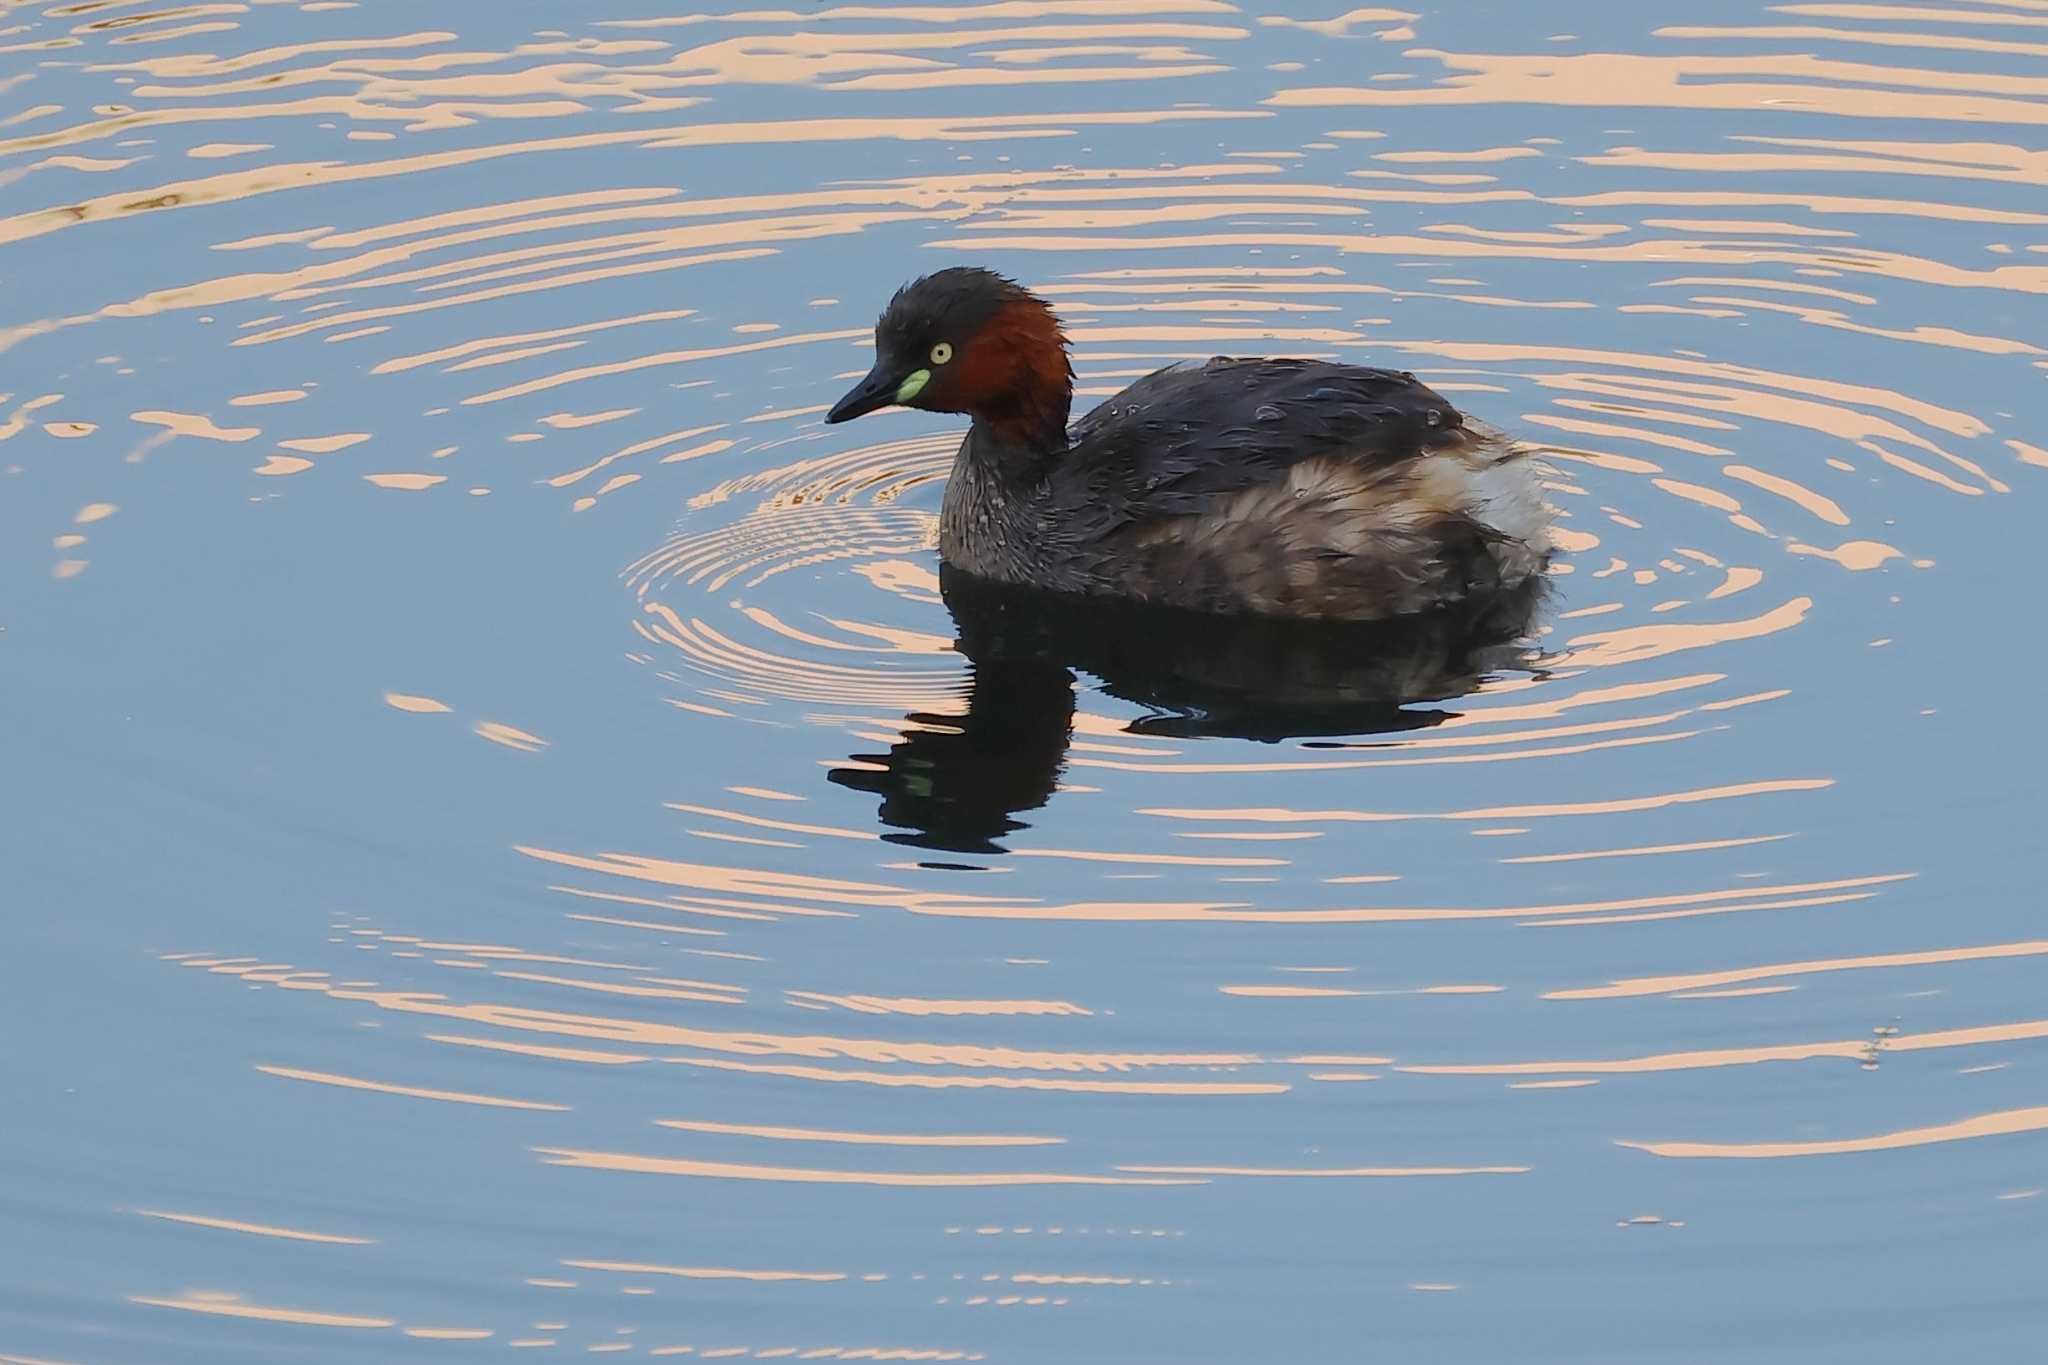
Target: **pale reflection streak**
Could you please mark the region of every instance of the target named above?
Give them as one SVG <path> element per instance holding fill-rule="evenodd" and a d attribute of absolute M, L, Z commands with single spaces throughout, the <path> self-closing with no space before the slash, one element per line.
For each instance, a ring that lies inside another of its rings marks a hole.
<path fill-rule="evenodd" d="M 233 1296 L 203 1296 L 194 1294 L 176 1298 L 131 1295 L 128 1301 L 137 1304 L 233 1318 L 307 1326 L 382 1329 L 397 1326 L 393 1319 L 243 1303 Z"/>
<path fill-rule="evenodd" d="M 1025 905 L 918 903 L 904 906 L 909 913 L 957 918 L 1140 923 L 1195 922 L 1306 924 L 1444 922 L 1472 920 L 1511 920 L 1556 925 L 1608 923 L 1842 904 L 1871 897 L 1875 888 L 1912 878 L 1903 872 L 1815 882 L 1755 886 L 1574 903 L 1499 907 L 1353 907 L 1314 909 L 1259 909 L 1243 903 L 1107 902 Z M 1653 912 L 1627 915 L 1614 912 Z"/>
<path fill-rule="evenodd" d="M 1561 1074 L 1618 1075 L 1707 1070 L 1782 1061 L 1847 1060 L 1865 1064 L 1874 1055 L 1889 1052 L 1926 1051 L 2048 1038 L 2048 1021 L 2029 1021 L 2013 1024 L 1942 1030 L 1921 1034 L 1789 1044 L 1694 1050 L 1615 1059 L 1539 1061 L 1511 1063 L 1419 1064 L 1398 1066 L 1396 1070 L 1419 1075 L 1454 1076 L 1501 1076 Z"/>
<path fill-rule="evenodd" d="M 1530 864 L 1593 860 L 1702 851 L 1712 851 L 1779 841 L 1793 837 L 1788 833 L 1728 839 L 1695 841 L 1684 843 L 1601 850 L 1506 857 L 1499 861 L 1509 864 Z"/>
<path fill-rule="evenodd" d="M 1774 39 L 1795 42 L 1824 42 L 1912 48 L 1919 50 L 1950 50 L 2048 57 L 2048 44 L 1929 32 L 1907 32 L 1828 27 L 1815 25 L 1769 24 L 1738 26 L 1668 25 L 1654 31 L 1654 36 L 1673 39 Z M 1957 10 L 1924 11 L 1920 14 L 1951 20 L 1958 18 Z M 1891 18 L 1874 7 L 1840 7 L 1836 9 L 1861 8 L 1872 18 Z M 1783 6 L 1778 12 L 1801 12 L 1801 6 Z M 1802 12 L 1813 13 L 1820 7 L 1809 7 Z M 1915 17 L 1909 12 L 1898 17 Z"/>
<path fill-rule="evenodd" d="M 778 203 L 790 208 L 803 203 L 901 203 L 905 194 L 928 201 L 933 194 L 941 195 L 941 202 L 915 212 L 950 216 L 943 205 L 946 199 L 957 205 L 951 214 L 972 213 L 998 195 L 1004 202 L 1028 203 L 1036 199 L 1055 203 L 1060 197 L 1080 197 L 1090 199 L 1091 222 L 1101 216 L 1100 202 L 1136 195 L 1165 196 L 1186 199 L 1218 194 L 1242 196 L 1259 192 L 1205 184 L 1162 186 L 1158 189 L 1096 187 L 1093 191 L 1034 188 L 1034 183 L 1062 178 L 1075 179 L 1077 172 L 1052 175 L 1012 175 L 1007 182 L 1000 177 L 939 177 L 913 182 L 903 182 L 881 191 L 852 190 L 821 192 L 814 196 L 789 196 L 760 199 L 757 211 Z M 693 241 L 701 242 L 729 239 L 737 231 L 742 241 L 750 231 L 756 240 L 777 235 L 776 220 L 758 216 L 756 221 L 739 223 L 716 231 L 712 238 L 704 235 L 709 229 L 698 230 L 694 237 L 677 234 L 677 230 L 625 238 L 601 239 L 585 243 L 566 243 L 553 246 L 523 249 L 512 256 L 553 255 L 600 246 L 607 240 L 626 243 L 622 249 L 631 253 L 658 250 L 662 241 L 678 247 Z M 611 209 L 596 209 L 584 214 L 557 215 L 555 219 L 540 218 L 508 227 L 480 228 L 446 237 L 447 244 L 484 233 L 573 225 L 578 221 L 606 221 L 629 217 L 666 216 L 738 211 L 742 201 L 734 201 L 730 208 L 685 204 L 615 207 Z M 1337 187 L 1287 186 L 1277 192 L 1292 197 L 1263 206 L 1257 200 L 1223 206 L 1219 211 L 1238 213 L 1258 212 L 1264 206 L 1276 212 L 1299 212 L 1328 197 L 1370 199 L 1378 196 L 1377 192 L 1347 190 Z M 233 287 L 230 280 L 178 291 L 178 306 L 195 306 L 216 300 L 222 289 Z M 345 262 L 328 264 L 293 273 L 310 280 L 332 277 L 337 269 L 344 275 L 358 271 L 365 266 Z M 300 325 L 267 335 L 289 335 L 306 327 L 340 325 L 342 321 L 379 315 L 379 309 L 346 315 L 346 319 L 329 319 Z M 1124 179 L 1165 174 L 1186 177 L 1201 175 L 1205 168 L 1193 167 L 1178 172 L 1140 171 L 1111 172 L 1106 175 Z M 784 219 L 784 224 L 805 224 L 802 233 L 845 230 L 831 226 L 829 215 L 813 219 Z M 1427 249 L 1438 251 L 1452 249 L 1469 252 L 1481 249 L 1473 243 L 1430 242 Z M 482 291 L 459 299 L 435 301 L 410 307 L 439 307 L 464 300 L 497 296 L 498 291 Z M 400 248 L 387 248 L 370 254 L 365 260 L 396 253 L 399 258 L 421 248 L 421 244 Z M 672 268 L 674 262 L 656 261 L 643 266 L 617 267 L 610 271 L 600 271 L 589 278 L 598 278 L 621 269 Z M 529 286 L 513 286 L 509 288 L 552 288 L 577 282 L 577 275 L 561 280 L 539 281 Z M 118 306 L 122 311 L 154 311 L 158 304 L 145 299 Z M 1183 203 L 1165 210 L 1145 210 L 1183 215 L 1200 206 Z M 334 245 L 363 238 L 363 234 L 331 234 Z M 1420 241 L 1407 241 L 1386 249 L 1423 250 Z M 286 288 L 278 276 L 264 287 L 273 291 Z M 1115 245 L 1119 239 L 1104 237 L 1094 243 L 1098 247 Z M 1208 168 L 1209 170 L 1234 172 L 1255 169 L 1249 167 Z M 1588 250 L 1578 238 L 1563 238 L 1581 243 L 1570 249 L 1577 251 Z M 442 272 L 463 267 L 445 265 L 434 269 Z M 262 338 L 244 337 L 238 345 Z M 327 246 L 327 242 L 315 240 L 315 247 Z M 1897 263 L 1888 263 L 1883 267 L 1891 271 Z M 1157 239 L 1146 239 L 1149 244 L 1158 245 Z M 1137 221 L 1123 215 L 1122 222 Z M 474 278 L 491 278 L 489 272 Z"/>
<path fill-rule="evenodd" d="M 2048 941 L 2028 941 L 1973 948 L 1962 948 L 1812 960 L 1717 971 L 1629 979 L 1604 986 L 1546 992 L 1544 999 L 1561 1000 L 1611 999 L 1660 994 L 1823 973 L 2035 957 L 2048 954 Z"/>
<path fill-rule="evenodd" d="M 276 1226 L 201 1215 L 137 1208 L 136 1213 L 140 1216 L 210 1229 L 229 1231 L 270 1238 L 334 1245 L 360 1246 L 374 1244 L 374 1239 L 350 1236 L 318 1233 Z"/>
<path fill-rule="evenodd" d="M 1072 1185 L 1087 1186 L 1122 1185 L 1148 1186 L 1201 1184 L 1205 1180 L 1159 1176 L 1114 1176 L 1050 1172 L 911 1172 L 805 1168 L 708 1161 L 572 1149 L 541 1147 L 534 1149 L 550 1165 L 623 1172 L 751 1181 L 936 1188 L 965 1188 Z"/>
<path fill-rule="evenodd" d="M 1627 813 L 1734 798 L 1824 790 L 1834 785 L 1833 780 L 1816 778 L 1772 780 L 1669 792 L 1640 797 L 1580 802 L 1554 802 L 1484 807 L 1438 812 L 1365 811 L 1336 809 L 1234 808 L 1155 807 L 1139 809 L 1138 814 L 1185 821 L 1241 821 L 1257 824 L 1382 823 L 1425 820 L 1498 822 L 1504 820 Z"/>
<path fill-rule="evenodd" d="M 1874 895 L 1876 889 L 1911 877 L 1901 873 L 1566 903 L 1499 907 L 1379 907 L 1260 909 L 1234 902 L 1076 902 L 1053 904 L 1010 898 L 948 896 L 885 883 L 825 883 L 789 875 L 760 881 L 751 871 L 616 854 L 598 858 L 526 848 L 529 855 L 624 877 L 687 888 L 749 888 L 781 898 L 760 904 L 765 913 L 786 912 L 792 889 L 801 897 L 899 908 L 914 914 L 991 919 L 1162 922 L 1202 920 L 1231 922 L 1328 923 L 1501 919 L 1565 925 L 1647 920 L 1837 904 Z M 1151 810 L 1144 813 L 1183 819 L 1300 823 L 1428 819 L 1485 821 L 1641 809 L 1778 790 L 1814 790 L 1829 784 L 1795 782 L 1683 793 L 1634 801 L 1420 813 Z M 1284 859 L 1225 859 L 1103 852 L 1084 855 L 1088 860 L 1231 867 L 1284 865 Z M 726 816 L 773 828 L 870 840 L 873 834 L 701 809 L 701 813 Z M 916 1005 L 921 1011 L 989 1007 L 927 1002 Z M 689 903 L 656 902 L 664 908 L 691 912 Z M 1076 854 L 1040 849 L 1044 856 L 1071 857 Z M 726 900 L 727 909 L 748 904 Z"/>
<path fill-rule="evenodd" d="M 696 1280 L 741 1280 L 764 1283 L 800 1282 L 805 1283 L 837 1283 L 850 1278 L 845 1272 L 828 1272 L 742 1269 L 727 1267 L 679 1266 L 633 1262 L 577 1259 L 566 1259 L 561 1262 L 565 1267 L 628 1274 L 653 1275 Z"/>
<path fill-rule="evenodd" d="M 699 1120 L 656 1120 L 658 1126 L 693 1132 L 765 1138 L 778 1140 L 860 1145 L 957 1147 L 997 1147 L 1059 1145 L 1067 1140 L 1061 1137 L 981 1134 L 892 1134 L 834 1131 L 783 1126 L 734 1124 Z"/>
<path fill-rule="evenodd" d="M 1073 231 L 1030 234 L 1006 231 L 1003 224 L 969 224 L 976 235 L 940 239 L 931 245 L 961 251 L 1120 252 L 1206 249 L 1317 250 L 1406 258 L 1452 255 L 1482 259 L 1574 260 L 1610 264 L 1782 265 L 1792 267 L 1828 266 L 1874 276 L 1892 276 L 1940 286 L 2005 290 L 2028 294 L 2048 293 L 2048 267 L 2002 266 L 1979 270 L 1897 252 L 1835 246 L 1822 248 L 1783 243 L 1766 246 L 1707 239 L 1663 238 L 1613 245 L 1588 244 L 1581 236 L 1563 236 L 1544 242 L 1487 240 L 1418 234 L 1352 234 L 1290 230 L 1106 236 Z M 1148 221 L 1186 221 L 1232 217 L 1234 210 L 1219 206 L 1192 206 Z M 1092 225 L 1101 214 L 1076 212 L 1067 224 L 1072 230 Z M 1284 211 L 1295 215 L 1306 211 L 1298 206 Z"/>
<path fill-rule="evenodd" d="M 368 1002 L 386 1010 L 468 1020 L 503 1028 L 674 1047 L 930 1065 L 1096 1071 L 1151 1066 L 1247 1066 L 1262 1062 L 1253 1054 L 1161 1055 L 1022 1052 L 1012 1049 L 711 1031 L 639 1020 L 608 1019 L 483 1004 L 463 1005 L 432 997 L 340 987 L 314 981 L 301 984 L 339 1000 Z M 1421 1076 L 1599 1076 L 1714 1069 L 1779 1061 L 1843 1060 L 1867 1063 L 1874 1053 L 1941 1050 L 2048 1038 L 2048 1021 L 2025 1022 L 1812 1043 L 1760 1045 L 1619 1058 L 1496 1063 L 1399 1063 L 1397 1072 Z M 718 1069 L 810 1079 L 947 1088 L 959 1086 L 1135 1094 L 1278 1094 L 1289 1087 L 1273 1082 L 1108 1082 L 1000 1075 L 901 1075 L 671 1054 L 662 1060 Z M 1839 962 L 1785 964 L 1772 968 L 1618 983 L 1616 987 L 1554 993 L 1548 998 L 1578 1000 L 1666 992 L 1818 971 L 2048 955 L 2048 945 L 2027 943 Z M 660 1120 L 662 1126 L 694 1132 L 841 1143 L 925 1146 L 1007 1146 L 1058 1143 L 1057 1138 L 859 1134 L 690 1120 Z M 265 1065 L 269 1074 L 416 1097 L 504 1107 L 559 1110 L 563 1107 L 404 1087 Z M 563 1060 L 614 1063 L 647 1060 L 644 1056 L 609 1053 L 587 1055 L 577 1049 L 505 1045 L 510 1050 Z M 812 1177 L 695 1169 L 699 1162 L 647 1169 L 748 1179 L 807 1179 Z M 1280 1059 L 1290 1065 L 1390 1064 L 1388 1057 L 1299 1056 Z M 618 1154 L 572 1153 L 599 1163 L 643 1160 Z M 494 1041 L 433 1035 L 446 1042 L 499 1047 Z M 187 965 L 204 966 L 211 959 L 189 959 Z"/>
<path fill-rule="evenodd" d="M 1948 1123 L 1908 1129 L 1859 1138 L 1790 1142 L 1721 1143 L 1677 1141 L 1619 1141 L 1617 1145 L 1671 1158 L 1755 1159 L 1837 1155 L 1912 1148 L 1941 1143 L 2048 1130 L 2048 1107 L 2033 1107 L 1990 1113 Z"/>
<path fill-rule="evenodd" d="M 790 989 L 784 995 L 791 1001 L 835 1007 L 862 1014 L 925 1017 L 1013 1016 L 1020 1017 L 1088 1017 L 1094 1012 L 1071 1002 L 1051 1000 L 984 1000 L 895 997 L 796 990 Z"/>
<path fill-rule="evenodd" d="M 1247 1053 L 1158 1054 L 1036 1051 L 1015 1048 L 710 1030 L 675 1024 L 482 1003 L 462 1004 L 438 995 L 377 990 L 365 983 L 334 983 L 313 972 L 289 986 L 398 1013 L 461 1021 L 521 1033 L 617 1042 L 635 1046 L 761 1057 L 777 1055 L 920 1068 L 907 1073 L 756 1061 L 668 1052 L 661 1055 L 431 1033 L 430 1040 L 547 1060 L 613 1066 L 659 1061 L 714 1070 L 923 1090 L 991 1090 L 1137 1096 L 1264 1096 L 1284 1093 L 1291 1087 L 1284 1081 L 1139 1080 L 1082 1078 L 1088 1073 L 1123 1073 L 1151 1068 L 1211 1070 L 1259 1065 L 1262 1059 Z M 351 1089 L 484 1107 L 561 1112 L 568 1106 L 387 1083 L 266 1064 L 256 1069 L 268 1074 Z M 668 1127 L 825 1141 L 874 1140 L 897 1145 L 890 1136 L 763 1128 L 673 1121 Z M 1001 1146 L 1057 1144 L 1059 1139 L 961 1137 L 922 1142 L 910 1138 L 900 1145 Z M 219 964 L 239 973 L 255 974 L 253 959 Z M 213 966 L 215 959 L 183 958 L 186 967 Z M 539 984 L 577 984 L 544 977 Z"/>
<path fill-rule="evenodd" d="M 1511 750 L 1485 754 L 1458 754 L 1370 759 L 1345 759 L 1257 762 L 1158 762 L 1136 763 L 1075 755 L 1069 758 L 1069 766 L 1076 769 L 1100 769 L 1116 771 L 1164 771 L 1192 775 L 1231 773 L 1262 774 L 1408 767 L 1509 761 L 1521 759 L 1565 757 L 1604 750 L 1623 749 L 1688 739 L 1697 736 L 1701 731 L 1678 731 L 1650 736 L 1636 736 L 1533 749 Z M 1593 663 L 1606 662 L 1595 656 Z"/>
<path fill-rule="evenodd" d="M 1620 53 L 1554 55 L 1474 54 L 1415 48 L 1409 56 L 1441 62 L 1457 83 L 1417 88 L 1305 87 L 1278 91 L 1266 103 L 1283 108 L 1418 107 L 1503 104 L 1747 111 L 1764 105 L 1840 117 L 2024 125 L 2048 123 L 2048 80 L 1978 71 L 1949 71 L 1834 60 L 1804 54 L 1690 55 L 1670 57 Z"/>
<path fill-rule="evenodd" d="M 407 1086 L 303 1069 L 259 1064 L 255 1070 L 274 1076 L 343 1088 L 482 1107 L 543 1112 L 566 1112 L 569 1106 L 542 1102 L 513 1099 L 469 1093 Z"/>
<path fill-rule="evenodd" d="M 1400 1167 L 1302 1168 L 1269 1168 L 1259 1167 L 1126 1165 L 1117 1168 L 1122 1171 L 1167 1175 L 1262 1177 L 1352 1178 L 1429 1177 L 1507 1174 L 1527 1174 L 1531 1168 L 1521 1165 Z"/>
<path fill-rule="evenodd" d="M 1233 120 L 1261 117 L 1252 111 L 1174 110 L 886 119 L 854 118 L 720 124 L 685 124 L 510 142 L 361 163 L 313 162 L 274 165 L 102 196 L 73 204 L 0 219 L 0 243 L 15 241 L 116 215 L 240 199 L 314 185 L 336 185 L 453 169 L 522 154 L 626 146 L 660 149 L 769 145 L 792 142 L 864 141 L 869 139 L 963 141 L 1072 135 L 1074 127 L 1138 125 L 1176 121 Z M 0 156 L 41 145 L 35 139 L 0 140 Z M 96 134 L 88 129 L 47 136 L 76 142 Z M 323 112 L 267 106 L 263 113 Z M 245 111 L 233 108 L 216 112 L 227 117 L 243 116 Z M 151 120 L 158 123 L 180 121 L 167 112 Z M 97 134 L 126 131 L 124 125 Z"/>
<path fill-rule="evenodd" d="M 394 1013 L 462 1021 L 522 1033 L 539 1033 L 649 1047 L 687 1048 L 706 1053 L 749 1057 L 784 1056 L 824 1061 L 855 1061 L 881 1065 L 938 1066 L 1064 1073 L 1117 1073 L 1158 1068 L 1210 1068 L 1254 1065 L 1260 1059 L 1243 1052 L 1158 1053 L 1063 1052 L 1005 1047 L 709 1029 L 646 1019 L 627 1019 L 487 1003 L 459 1003 L 439 996 L 330 985 L 324 992 L 339 1001 L 364 1003 Z M 261 1068 L 278 1074 L 365 1089 L 384 1089 L 381 1084 L 282 1068 Z M 699 1063 L 718 1059 L 669 1056 L 665 1061 Z M 491 1097 L 459 1096 L 460 1101 L 490 1101 Z M 426 1092 L 425 1098 L 447 1098 L 447 1092 Z M 527 1102 L 507 1101 L 513 1107 L 529 1107 Z"/>
<path fill-rule="evenodd" d="M 834 1083 L 858 1084 L 909 1090 L 983 1090 L 1136 1096 L 1222 1097 L 1279 1095 L 1293 1088 L 1285 1082 L 1241 1081 L 1109 1081 L 1068 1079 L 1063 1077 L 972 1074 L 889 1073 L 813 1066 L 755 1063 L 705 1057 L 667 1057 L 667 1062 L 707 1069 Z"/>

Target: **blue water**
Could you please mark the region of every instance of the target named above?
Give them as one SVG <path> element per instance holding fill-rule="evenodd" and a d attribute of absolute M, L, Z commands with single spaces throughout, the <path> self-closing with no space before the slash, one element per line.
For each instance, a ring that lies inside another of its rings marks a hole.
<path fill-rule="evenodd" d="M 16 945 L 1 967 L 0 1359 L 85 1365 L 431 1359 L 542 1350 L 735 1359 L 1073 1361 L 1895 1361 L 2027 1358 L 2047 1326 L 2042 881 L 2034 514 L 2048 478 L 2044 44 L 2038 7 L 1464 5 L 1331 14 L 1110 1 L 704 13 L 529 6 L 13 4 L 0 21 L 0 695 L 10 716 L 0 811 Z M 1020 672 L 957 652 L 931 532 L 957 423 L 905 412 L 824 428 L 891 289 L 957 260 L 1009 270 L 1061 309 L 1090 395 L 1179 357 L 1269 351 L 1365 358 L 1414 370 L 1470 412 L 1545 448 L 1566 542 L 1535 648 L 1429 700 L 1316 728 L 1268 697 L 1225 717 L 1075 654 Z"/>

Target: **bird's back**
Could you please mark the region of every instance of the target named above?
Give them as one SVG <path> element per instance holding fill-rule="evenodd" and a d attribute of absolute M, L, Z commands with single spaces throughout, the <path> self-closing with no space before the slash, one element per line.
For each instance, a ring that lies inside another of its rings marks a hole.
<path fill-rule="evenodd" d="M 1246 359 L 1219 357 L 1204 363 L 1171 366 L 1140 379 L 1081 418 L 1071 430 L 1072 449 L 1060 464 L 1053 494 L 1078 511 L 1087 504 L 1102 505 L 1107 516 L 1169 516 L 1203 512 L 1214 497 L 1279 479 L 1292 467 L 1308 460 L 1336 459 L 1365 468 L 1384 467 L 1456 440 L 1464 418 L 1450 403 L 1407 373 L 1306 359 Z"/>
<path fill-rule="evenodd" d="M 1219 358 L 1203 364 L 1168 367 L 1138 381 L 1075 423 L 1070 448 L 1047 468 L 1037 502 L 1041 524 L 1076 575 L 1104 591 L 1194 609 L 1366 620 L 1465 602 L 1538 573 L 1547 552 L 1540 495 L 1526 462 L 1496 433 L 1469 423 L 1449 402 L 1407 373 L 1312 360 Z"/>

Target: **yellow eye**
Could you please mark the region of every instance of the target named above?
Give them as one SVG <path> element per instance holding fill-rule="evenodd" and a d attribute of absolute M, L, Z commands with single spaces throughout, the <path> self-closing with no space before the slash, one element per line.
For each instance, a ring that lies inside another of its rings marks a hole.
<path fill-rule="evenodd" d="M 942 341 L 935 345 L 930 353 L 931 363 L 935 365 L 944 365 L 953 357 L 953 348 L 950 343 Z"/>

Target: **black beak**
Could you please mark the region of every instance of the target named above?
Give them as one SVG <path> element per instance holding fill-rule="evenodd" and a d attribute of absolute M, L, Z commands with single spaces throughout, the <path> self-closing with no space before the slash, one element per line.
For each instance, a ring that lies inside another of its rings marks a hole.
<path fill-rule="evenodd" d="M 879 361 L 868 375 L 834 405 L 825 418 L 826 424 L 836 424 L 870 413 L 895 401 L 903 376 L 895 372 L 894 367 Z"/>

